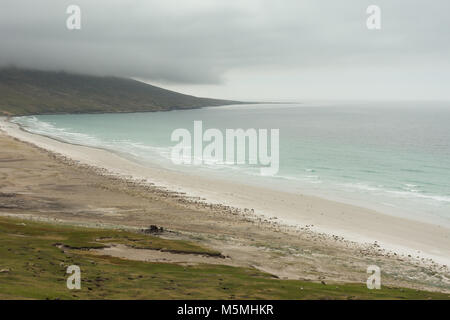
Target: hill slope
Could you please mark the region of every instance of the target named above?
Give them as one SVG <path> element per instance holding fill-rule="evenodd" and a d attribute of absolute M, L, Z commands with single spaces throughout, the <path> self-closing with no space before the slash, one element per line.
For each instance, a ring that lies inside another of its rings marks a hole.
<path fill-rule="evenodd" d="M 91 113 L 124 112 L 157 111 L 179 109 L 189 109 L 207 106 L 214 106 L 241 103 L 236 101 L 201 98 L 171 91 L 130 79 L 111 77 L 101 77 L 73 74 L 62 72 L 51 72 L 10 68 L 0 69 L 0 115 L 52 114 L 57 113 Z"/>

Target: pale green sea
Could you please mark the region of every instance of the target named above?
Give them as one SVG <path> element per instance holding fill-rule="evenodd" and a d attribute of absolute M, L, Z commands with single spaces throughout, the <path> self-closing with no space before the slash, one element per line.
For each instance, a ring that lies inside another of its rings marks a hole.
<path fill-rule="evenodd" d="M 13 120 L 30 131 L 73 143 L 110 149 L 149 166 L 162 166 L 170 169 L 234 180 L 245 183 L 262 185 L 291 192 L 312 194 L 382 210 L 387 213 L 438 224 L 450 225 L 450 103 L 405 103 L 353 103 L 272 104 L 229 106 L 194 110 L 151 113 L 54 115 L 18 117 Z M 177 128 L 193 129 L 193 120 L 202 120 L 205 128 L 231 129 L 242 128 L 270 129 L 275 128 L 280 130 L 280 169 L 277 175 L 270 177 L 259 176 L 259 167 L 252 165 L 206 165 L 202 166 L 174 165 L 170 159 L 170 148 L 176 144 L 170 141 L 171 132 Z"/>

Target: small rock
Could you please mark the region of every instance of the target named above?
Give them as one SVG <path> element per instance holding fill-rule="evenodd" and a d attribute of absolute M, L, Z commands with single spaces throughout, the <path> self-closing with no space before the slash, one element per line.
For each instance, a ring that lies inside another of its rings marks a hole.
<path fill-rule="evenodd" d="M 143 230 L 143 232 L 148 234 L 161 233 L 164 231 L 163 228 L 164 227 L 159 227 L 155 225 L 152 225 L 148 228 Z"/>

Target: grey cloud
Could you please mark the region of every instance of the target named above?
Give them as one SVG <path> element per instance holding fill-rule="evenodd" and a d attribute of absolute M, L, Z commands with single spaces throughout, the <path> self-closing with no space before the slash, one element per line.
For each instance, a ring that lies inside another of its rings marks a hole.
<path fill-rule="evenodd" d="M 225 74 L 233 70 L 297 70 L 302 71 L 317 67 L 374 66 L 390 67 L 428 63 L 446 63 L 449 55 L 450 3 L 446 0 L 424 1 L 375 0 L 382 9 L 383 29 L 378 32 L 368 31 L 365 26 L 365 8 L 374 1 L 357 0 L 339 1 L 332 0 L 282 1 L 254 0 L 232 1 L 195 0 L 177 1 L 120 1 L 116 0 L 40 1 L 2 0 L 0 12 L 0 66 L 8 65 L 53 70 L 63 70 L 101 75 L 129 76 L 164 82 L 199 84 L 221 84 Z M 82 11 L 82 31 L 70 31 L 65 28 L 66 9 L 69 4 L 78 4 Z"/>

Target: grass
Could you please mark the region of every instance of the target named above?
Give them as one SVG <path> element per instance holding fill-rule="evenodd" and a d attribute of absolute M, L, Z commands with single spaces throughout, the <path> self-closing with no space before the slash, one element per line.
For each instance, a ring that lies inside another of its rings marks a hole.
<path fill-rule="evenodd" d="M 382 287 L 382 290 L 368 290 L 364 284 L 326 284 L 294 280 L 279 280 L 270 275 L 251 268 L 242 268 L 219 265 L 206 265 L 186 266 L 167 263 L 155 263 L 132 261 L 106 256 L 93 255 L 86 248 L 102 248 L 108 243 L 120 243 L 138 248 L 159 249 L 175 252 L 194 253 L 218 256 L 218 252 L 188 242 L 162 239 L 158 237 L 118 230 L 95 229 L 54 225 L 46 223 L 0 218 L 0 276 L 0 299 L 7 299 L 450 299 L 448 294 L 427 292 L 408 289 Z M 74 264 L 81 267 L 81 290 L 70 290 L 66 289 L 67 267 Z M 61 250 L 56 244 L 61 244 L 71 249 Z"/>

